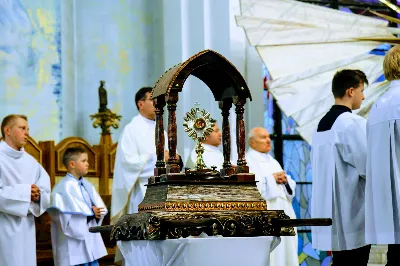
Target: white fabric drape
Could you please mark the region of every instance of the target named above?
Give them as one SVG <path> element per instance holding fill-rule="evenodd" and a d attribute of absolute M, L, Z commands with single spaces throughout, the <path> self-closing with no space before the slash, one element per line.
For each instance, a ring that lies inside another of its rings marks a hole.
<path fill-rule="evenodd" d="M 149 265 L 156 266 L 218 266 L 222 265 L 239 266 L 245 265 L 258 266 L 269 266 L 269 255 L 272 250 L 280 244 L 280 237 L 264 236 L 266 237 L 257 237 L 245 238 L 229 237 L 225 238 L 221 237 L 173 239 L 169 240 L 151 241 L 142 240 L 136 241 L 118 241 L 117 244 L 121 251 L 125 259 L 126 266 L 145 266 Z"/>
<path fill-rule="evenodd" d="M 385 42 L 398 41 L 397 37 L 391 34 L 391 28 L 387 27 L 386 21 L 292 0 L 240 0 L 241 8 L 241 15 L 236 17 L 237 24 L 245 30 L 249 43 L 255 47 L 271 75 L 272 80 L 268 81 L 269 90 L 277 101 L 278 105 L 285 114 L 292 117 L 297 123 L 297 130 L 306 142 L 311 143 L 311 137 L 317 126 L 318 122 L 334 103 L 331 91 L 331 82 L 334 75 L 338 70 L 346 68 L 362 70 L 367 76 L 370 84 L 365 90 L 366 98 L 360 109 L 356 112 L 366 118 L 371 107 L 371 102 L 388 89 L 388 84 L 384 82 L 373 83 L 383 74 L 382 63 L 384 57 L 370 54 L 369 52 Z"/>

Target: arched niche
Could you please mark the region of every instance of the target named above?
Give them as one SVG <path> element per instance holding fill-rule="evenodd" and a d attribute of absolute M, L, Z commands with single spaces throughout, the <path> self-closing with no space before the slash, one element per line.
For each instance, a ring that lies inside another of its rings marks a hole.
<path fill-rule="evenodd" d="M 55 146 L 56 162 L 56 175 L 65 175 L 67 172 L 67 170 L 63 164 L 62 159 L 65 152 L 67 148 L 74 147 L 80 147 L 84 149 L 88 155 L 89 169 L 87 176 L 90 177 L 99 177 L 99 162 L 98 164 L 99 159 L 98 154 L 91 145 L 82 138 L 74 137 L 70 137 L 63 140 Z"/>
<path fill-rule="evenodd" d="M 213 94 L 216 101 L 220 101 L 237 96 L 241 98 L 247 98 L 252 99 L 250 91 L 243 77 L 234 65 L 221 55 L 213 50 L 205 50 L 193 56 L 187 60 L 171 68 L 162 75 L 156 83 L 152 92 L 152 98 L 156 98 L 162 95 L 167 95 L 171 92 L 178 92 L 182 91 L 183 85 L 188 77 L 192 75 L 203 81 L 209 88 Z"/>
<path fill-rule="evenodd" d="M 176 109 L 179 98 L 178 95 L 182 90 L 184 84 L 187 78 L 191 75 L 195 76 L 206 84 L 211 91 L 221 110 L 223 119 L 222 123 L 224 164 L 221 170 L 221 175 L 244 174 L 248 173 L 248 169 L 245 158 L 245 144 L 244 107 L 247 99 L 252 99 L 250 91 L 243 77 L 233 64 L 217 52 L 210 50 L 205 50 L 196 54 L 185 61 L 171 68 L 162 75 L 156 83 L 152 91 L 152 97 L 156 110 L 156 143 L 157 159 L 155 171 L 155 176 L 159 176 L 166 173 L 179 173 L 178 161 L 175 157 L 176 153 L 177 139 Z M 236 119 L 236 133 L 238 156 L 237 166 L 233 168 L 230 162 L 230 153 L 231 147 L 229 117 L 229 111 L 233 104 L 235 105 Z M 170 155 L 167 167 L 165 167 L 164 157 L 163 112 L 164 105 L 167 105 L 168 115 L 168 147 Z"/>

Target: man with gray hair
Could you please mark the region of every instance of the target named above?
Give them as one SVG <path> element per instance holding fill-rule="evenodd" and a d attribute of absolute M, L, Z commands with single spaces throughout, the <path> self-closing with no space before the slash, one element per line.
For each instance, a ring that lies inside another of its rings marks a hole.
<path fill-rule="evenodd" d="M 249 148 L 246 154 L 247 163 L 249 167 L 249 172 L 254 173 L 257 182 L 257 186 L 261 195 L 266 201 L 268 210 L 283 210 L 291 219 L 295 219 L 296 217 L 292 204 L 296 184 L 291 177 L 286 174 L 279 163 L 269 153 L 271 149 L 271 141 L 270 136 L 267 130 L 260 127 L 252 129 L 248 136 Z M 270 254 L 270 266 L 299 266 L 297 251 L 297 236 L 286 236 L 282 237 L 281 244 Z"/>

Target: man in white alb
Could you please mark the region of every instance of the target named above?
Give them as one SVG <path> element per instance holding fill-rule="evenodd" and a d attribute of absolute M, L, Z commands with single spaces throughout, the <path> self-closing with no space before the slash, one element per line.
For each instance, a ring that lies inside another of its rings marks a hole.
<path fill-rule="evenodd" d="M 397 45 L 389 50 L 385 57 L 383 65 L 385 78 L 390 82 L 390 89 L 378 99 L 373 105 L 369 114 L 367 125 L 367 145 L 368 149 L 367 158 L 366 204 L 365 210 L 366 222 L 366 242 L 372 244 L 388 244 L 387 265 L 400 265 L 400 192 L 399 188 L 400 180 L 400 150 L 397 149 L 400 147 L 400 46 Z"/>
<path fill-rule="evenodd" d="M 146 191 L 146 185 L 149 177 L 154 175 L 154 169 L 156 161 L 155 132 L 155 109 L 153 102 L 150 98 L 152 89 L 151 87 L 143 87 L 136 93 L 135 98 L 136 105 L 139 112 L 124 129 L 121 134 L 118 144 L 114 169 L 111 210 L 111 223 L 115 223 L 123 214 L 138 213 L 138 206 L 143 199 Z M 165 148 L 165 160 L 169 158 L 167 149 Z M 165 131 L 165 147 L 167 146 L 167 136 Z"/>
<path fill-rule="evenodd" d="M 152 87 L 143 87 L 135 94 L 135 101 L 139 114 L 135 116 L 129 124 L 127 124 L 121 134 L 118 144 L 115 161 L 112 191 L 111 212 L 111 224 L 115 224 L 118 219 L 125 214 L 138 213 L 138 205 L 143 201 L 147 186 L 148 178 L 154 175 L 154 170 L 156 161 L 155 130 L 155 109 L 151 95 Z M 164 158 L 166 162 L 169 157 L 167 141 L 168 139 L 165 131 L 165 147 Z M 118 250 L 115 257 L 116 262 L 123 260 L 121 255 Z"/>
<path fill-rule="evenodd" d="M 27 142 L 29 134 L 29 129 L 27 117 L 23 115 L 9 115 L 4 118 L 1 124 L 1 132 L 4 139 L 0 143 L 0 265 L 5 266 L 36 266 L 36 233 L 34 216 L 38 217 L 45 212 L 49 205 L 50 201 L 50 180 L 49 176 L 40 164 L 30 155 L 23 148 Z"/>
<path fill-rule="evenodd" d="M 246 160 L 249 167 L 249 172 L 254 173 L 257 182 L 257 186 L 261 195 L 266 201 L 268 210 L 283 210 L 291 219 L 295 219 L 296 217 L 292 204 L 292 200 L 295 194 L 296 183 L 292 178 L 285 173 L 278 161 L 268 154 L 271 149 L 271 141 L 269 133 L 266 129 L 260 127 L 254 128 L 250 131 L 248 139 L 250 146 L 246 154 Z M 297 251 L 298 247 L 297 236 L 285 236 L 281 238 L 281 244 L 270 254 L 270 266 L 299 266 Z"/>

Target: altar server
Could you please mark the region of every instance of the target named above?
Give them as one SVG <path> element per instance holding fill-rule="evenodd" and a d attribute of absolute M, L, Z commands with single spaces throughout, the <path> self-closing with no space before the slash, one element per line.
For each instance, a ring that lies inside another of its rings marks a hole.
<path fill-rule="evenodd" d="M 50 202 L 50 179 L 48 175 L 41 165 L 30 155 L 23 149 L 28 140 L 29 129 L 27 117 L 23 115 L 8 115 L 3 120 L 1 124 L 1 131 L 3 139 L 0 143 L 0 265 L 5 266 L 32 266 L 36 265 L 36 242 L 35 235 L 36 233 L 34 216 L 38 217 L 45 212 Z"/>
<path fill-rule="evenodd" d="M 296 185 L 295 181 L 288 175 L 284 171 L 278 161 L 268 154 L 271 149 L 271 140 L 267 129 L 261 128 L 254 128 L 250 131 L 248 139 L 250 146 L 246 154 L 246 159 L 250 173 L 254 173 L 257 182 L 257 186 L 261 195 L 266 201 L 268 210 L 283 210 L 291 219 L 295 219 L 296 217 L 292 204 Z M 270 266 L 299 266 L 297 251 L 298 253 L 298 243 L 297 236 L 286 236 L 281 238 L 281 244 L 270 254 Z"/>
<path fill-rule="evenodd" d="M 367 170 L 366 199 L 366 242 L 373 244 L 389 244 L 387 256 L 388 258 L 388 265 L 400 265 L 400 192 L 399 188 L 400 180 L 400 150 L 399 150 L 400 142 L 400 46 L 396 46 L 389 50 L 384 60 L 383 66 L 385 78 L 390 82 L 389 90 L 374 103 L 369 114 L 367 126 L 368 155 Z"/>
<path fill-rule="evenodd" d="M 88 156 L 84 149 L 78 147 L 66 149 L 63 156 L 63 163 L 68 171 L 67 175 L 59 181 L 52 191 L 51 202 L 48 212 L 52 217 L 51 233 L 53 256 L 55 266 L 67 266 L 74 265 L 95 266 L 99 265 L 97 260 L 107 254 L 107 252 L 100 233 L 90 233 L 89 228 L 95 226 L 100 226 L 105 215 L 107 214 L 107 210 L 103 201 L 92 184 L 82 177 L 87 174 L 89 165 L 88 160 Z"/>
<path fill-rule="evenodd" d="M 366 131 L 366 120 L 360 116 L 353 114 L 352 110 L 359 109 L 364 98 L 364 84 L 368 84 L 366 76 L 362 71 L 356 70 L 344 69 L 335 74 L 332 81 L 332 92 L 335 99 L 335 103 L 319 123 L 317 130 L 312 139 L 312 176 L 313 180 L 311 214 L 313 218 L 332 218 L 333 226 L 319 227 L 312 227 L 312 244 L 315 249 L 327 251 L 333 251 L 333 265 L 348 265 L 351 260 L 353 265 L 367 265 L 369 257 L 370 247 L 365 240 L 365 184 L 367 152 Z"/>
<path fill-rule="evenodd" d="M 207 168 L 211 168 L 212 166 L 216 166 L 219 171 L 223 166 L 224 158 L 223 154 L 218 147 L 220 146 L 222 138 L 222 134 L 218 125 L 215 120 L 213 130 L 207 138 L 201 143 L 204 149 L 204 153 L 202 155 L 205 164 Z M 187 163 L 186 166 L 190 168 L 194 168 L 196 166 L 197 154 L 194 147 L 192 151 Z"/>

